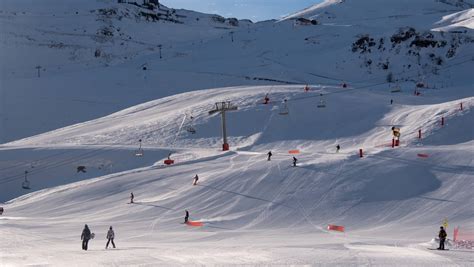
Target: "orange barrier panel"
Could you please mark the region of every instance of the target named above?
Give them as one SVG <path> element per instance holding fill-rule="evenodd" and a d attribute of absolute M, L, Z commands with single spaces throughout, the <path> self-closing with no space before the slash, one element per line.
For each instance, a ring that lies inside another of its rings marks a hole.
<path fill-rule="evenodd" d="M 328 226 L 328 230 L 343 232 L 345 232 L 345 227 L 343 226 L 333 225 L 329 224 Z"/>
<path fill-rule="evenodd" d="M 430 156 L 427 154 L 417 154 L 418 157 L 427 158 Z"/>
<path fill-rule="evenodd" d="M 165 159 L 167 160 L 164 160 L 164 164 L 169 165 L 174 164 L 174 160 L 169 159 Z"/>
<path fill-rule="evenodd" d="M 204 224 L 205 223 L 194 221 L 188 221 L 186 224 L 190 226 L 203 226 Z"/>
<path fill-rule="evenodd" d="M 298 154 L 301 152 L 298 150 L 289 150 L 288 153 L 291 154 Z"/>

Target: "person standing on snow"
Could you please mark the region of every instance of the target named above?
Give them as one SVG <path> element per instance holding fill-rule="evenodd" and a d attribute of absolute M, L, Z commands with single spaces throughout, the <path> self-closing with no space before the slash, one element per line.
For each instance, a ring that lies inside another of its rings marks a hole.
<path fill-rule="evenodd" d="M 91 238 L 91 233 L 90 229 L 89 229 L 87 224 L 86 224 L 82 232 L 81 238 L 82 242 L 82 249 L 84 250 L 88 250 L 88 243 Z"/>
<path fill-rule="evenodd" d="M 445 250 L 445 246 L 444 244 L 446 240 L 447 235 L 446 231 L 445 231 L 443 226 L 441 226 L 440 229 L 438 236 L 439 238 L 439 248 L 437 249 L 441 250 Z"/>
<path fill-rule="evenodd" d="M 108 246 L 111 241 L 112 244 L 114 249 L 115 248 L 116 248 L 114 241 L 115 236 L 114 232 L 112 228 L 112 226 L 110 226 L 109 230 L 108 230 L 106 238 L 108 239 L 107 243 L 106 244 L 106 249 L 108 249 Z"/>
<path fill-rule="evenodd" d="M 296 157 L 293 156 L 293 166 L 296 167 L 296 163 L 297 161 Z"/>
<path fill-rule="evenodd" d="M 271 161 L 272 153 L 270 150 L 267 154 L 268 156 L 267 160 L 270 161 Z"/>
<path fill-rule="evenodd" d="M 338 153 L 340 149 L 340 145 L 338 144 L 337 143 L 336 149 L 336 153 Z"/>
<path fill-rule="evenodd" d="M 193 181 L 193 185 L 197 185 L 197 183 L 199 179 L 198 175 L 196 174 Z"/>
<path fill-rule="evenodd" d="M 189 219 L 189 214 L 188 210 L 185 210 L 185 214 L 184 223 L 187 223 Z"/>
<path fill-rule="evenodd" d="M 134 195 L 132 191 L 130 194 L 130 204 L 133 204 L 134 202 Z"/>

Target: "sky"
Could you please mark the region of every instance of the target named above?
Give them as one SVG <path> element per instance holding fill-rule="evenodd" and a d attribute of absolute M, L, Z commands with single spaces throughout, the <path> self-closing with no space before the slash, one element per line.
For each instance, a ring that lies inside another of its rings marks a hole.
<path fill-rule="evenodd" d="M 160 0 L 160 3 L 172 8 L 180 9 L 181 8 L 198 11 L 205 13 L 218 14 L 225 17 L 236 17 L 240 19 L 250 19 L 253 21 L 260 21 L 270 19 L 277 19 L 281 17 L 295 12 L 318 3 L 322 2 L 322 0 Z"/>

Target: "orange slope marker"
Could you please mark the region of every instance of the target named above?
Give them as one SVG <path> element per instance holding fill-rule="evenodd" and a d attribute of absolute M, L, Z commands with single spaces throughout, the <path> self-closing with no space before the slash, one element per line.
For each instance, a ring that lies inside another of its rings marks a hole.
<path fill-rule="evenodd" d="M 203 222 L 193 221 L 188 221 L 186 224 L 190 226 L 201 227 L 199 226 L 204 226 L 204 223 Z"/>
<path fill-rule="evenodd" d="M 299 154 L 300 152 L 300 150 L 289 150 L 288 153 L 291 154 Z"/>
<path fill-rule="evenodd" d="M 422 154 L 420 153 L 416 155 L 419 157 L 423 158 L 427 158 L 430 156 L 427 154 Z"/>

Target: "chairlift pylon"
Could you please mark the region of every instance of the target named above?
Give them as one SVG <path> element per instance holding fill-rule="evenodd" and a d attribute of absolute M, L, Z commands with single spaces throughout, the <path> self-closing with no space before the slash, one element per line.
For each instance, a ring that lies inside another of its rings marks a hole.
<path fill-rule="evenodd" d="M 22 188 L 24 189 L 28 189 L 26 190 L 30 189 L 30 183 L 27 178 L 28 171 L 25 171 L 25 179 L 22 183 Z"/>

